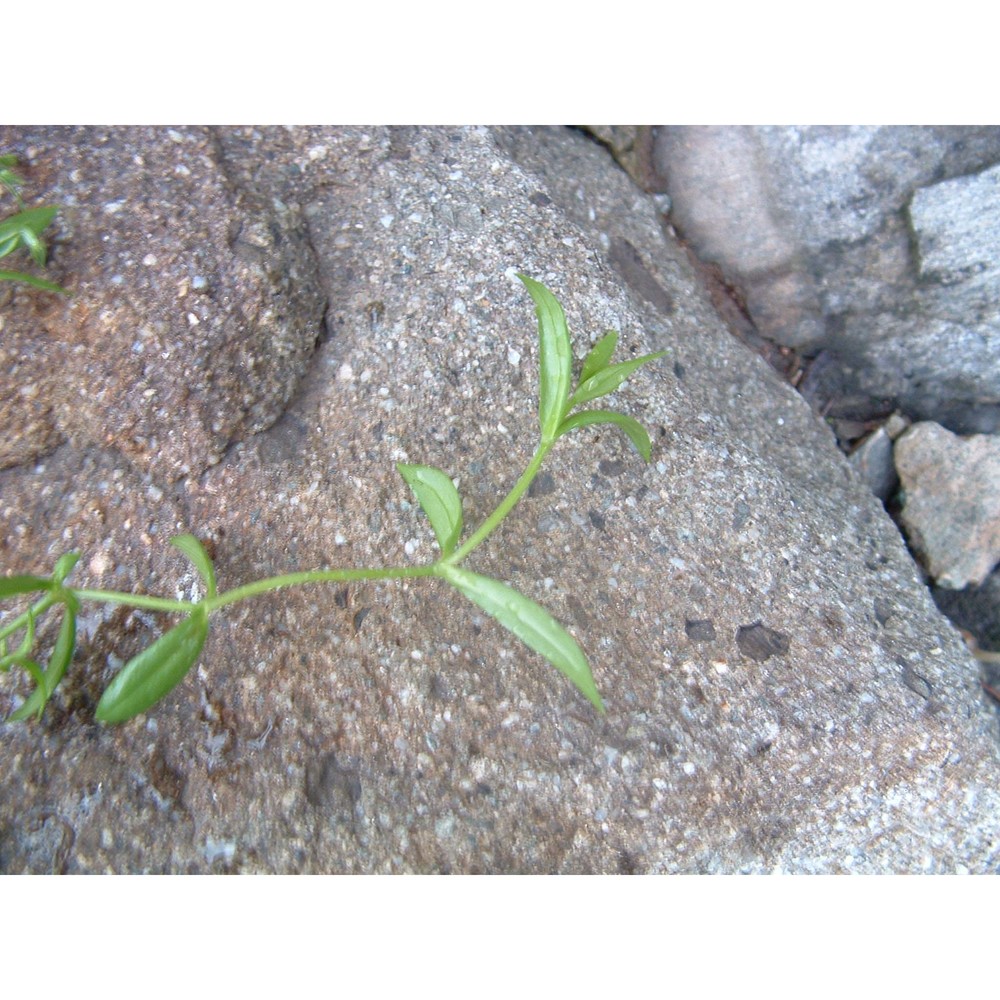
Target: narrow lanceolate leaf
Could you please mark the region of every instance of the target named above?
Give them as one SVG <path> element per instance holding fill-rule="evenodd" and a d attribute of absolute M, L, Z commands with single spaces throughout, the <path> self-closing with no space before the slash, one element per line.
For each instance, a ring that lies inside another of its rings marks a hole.
<path fill-rule="evenodd" d="M 193 535 L 186 533 L 171 538 L 171 543 L 189 559 L 205 583 L 207 597 L 215 597 L 217 588 L 214 565 L 210 557 L 200 541 Z"/>
<path fill-rule="evenodd" d="M 452 565 L 442 569 L 442 575 L 463 594 L 565 674 L 600 712 L 604 713 L 604 706 L 594 683 L 586 657 L 574 639 L 543 607 L 502 582 Z"/>
<path fill-rule="evenodd" d="M 66 289 L 52 282 L 17 271 L 0 270 L 0 280 L 5 280 L 24 283 L 42 290 L 63 294 L 69 294 Z"/>
<path fill-rule="evenodd" d="M 54 568 L 52 578 L 57 584 L 61 584 L 66 578 L 75 566 L 81 557 L 81 554 L 77 552 L 69 552 L 58 558 Z"/>
<path fill-rule="evenodd" d="M 34 716 L 39 716 L 65 673 L 75 648 L 75 629 L 76 619 L 74 607 L 67 604 L 59 634 L 47 667 L 35 689 L 20 707 L 8 717 L 8 721 L 22 721 Z"/>
<path fill-rule="evenodd" d="M 33 260 L 40 266 L 44 266 L 46 261 L 46 248 L 34 231 L 29 228 L 25 228 L 21 233 L 21 238 L 27 248 Z"/>
<path fill-rule="evenodd" d="M 618 333 L 610 330 L 604 337 L 595 344 L 585 359 L 580 377 L 580 383 L 585 382 L 599 371 L 607 367 L 618 341 Z"/>
<path fill-rule="evenodd" d="M 545 286 L 522 274 L 518 274 L 535 303 L 538 322 L 540 347 L 539 406 L 539 422 L 543 439 L 552 439 L 566 411 L 572 375 L 572 353 L 568 329 L 564 313 L 558 301 Z"/>
<path fill-rule="evenodd" d="M 451 479 L 441 470 L 431 466 L 397 463 L 397 469 L 414 492 L 436 535 L 442 554 L 446 556 L 452 553 L 461 534 L 463 523 L 462 503 L 460 496 Z"/>
<path fill-rule="evenodd" d="M 596 373 L 586 380 L 581 382 L 570 400 L 569 409 L 612 392 L 616 389 L 636 370 L 642 365 L 663 356 L 667 352 L 657 352 L 639 358 L 606 367 Z"/>
<path fill-rule="evenodd" d="M 8 597 L 20 594 L 45 591 L 53 589 L 54 585 L 52 579 L 26 575 L 0 577 L 0 598 Z"/>
<path fill-rule="evenodd" d="M 644 460 L 649 463 L 651 455 L 651 444 L 647 432 L 634 418 L 614 411 L 596 410 L 587 410 L 574 413 L 563 422 L 558 431 L 559 436 L 576 428 L 597 424 L 614 424 L 624 431 Z"/>
<path fill-rule="evenodd" d="M 208 633 L 208 615 L 199 609 L 167 632 L 141 653 L 129 661 L 104 692 L 95 714 L 98 721 L 114 723 L 127 721 L 156 703 L 180 682 L 197 660 Z"/>
<path fill-rule="evenodd" d="M 27 236 L 29 240 L 42 232 L 53 220 L 58 211 L 58 206 L 40 206 L 27 209 L 7 218 L 0 222 L 0 242 L 5 243 L 12 237 L 22 240 Z"/>

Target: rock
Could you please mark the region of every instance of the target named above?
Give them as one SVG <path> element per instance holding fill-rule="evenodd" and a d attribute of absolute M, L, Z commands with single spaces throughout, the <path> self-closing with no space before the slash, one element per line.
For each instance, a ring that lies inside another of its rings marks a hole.
<path fill-rule="evenodd" d="M 468 565 L 506 580 L 549 608 L 586 648 L 609 713 L 601 718 L 559 673 L 438 580 L 380 580 L 286 591 L 227 608 L 215 621 L 199 666 L 152 712 L 119 728 L 93 724 L 93 702 L 116 668 L 166 624 L 154 615 L 88 606 L 77 660 L 41 724 L 0 728 L 0 861 L 5 871 L 464 872 L 875 872 L 992 870 L 1000 827 L 995 718 L 967 649 L 931 602 L 892 523 L 838 454 L 831 435 L 790 387 L 723 329 L 681 246 L 664 232 L 657 209 L 596 144 L 572 129 L 435 129 L 351 131 L 220 130 L 225 168 L 263 202 L 280 194 L 301 207 L 317 254 L 330 335 L 319 343 L 296 393 L 274 425 L 232 445 L 217 464 L 162 493 L 115 447 L 65 443 L 43 462 L 0 471 L 2 565 L 7 572 L 40 571 L 70 545 L 84 552 L 75 584 L 187 593 L 195 586 L 190 568 L 165 539 L 186 528 L 212 545 L 222 588 L 295 567 L 393 565 L 434 559 L 433 539 L 394 463 L 432 463 L 457 478 L 470 528 L 484 518 L 519 476 L 537 441 L 535 309 L 513 272 L 521 270 L 547 283 L 564 304 L 578 359 L 609 328 L 621 331 L 620 357 L 669 350 L 608 400 L 651 429 L 653 460 L 645 466 L 615 428 L 591 428 L 560 441 L 545 463 L 550 487 L 524 499 Z M 24 821 L 41 802 L 67 824 L 73 840 L 35 833 Z M 1 678 L 0 710 L 10 710 L 27 686 L 11 673 Z M 287 164 L 308 163 L 310 175 L 293 178 Z"/>
<path fill-rule="evenodd" d="M 915 425 L 898 439 L 895 448 L 895 461 L 905 496 L 901 518 L 911 542 L 932 577 L 940 586 L 955 589 L 982 583 L 1000 559 L 1000 436 L 976 435 L 964 440 L 937 424 L 923 421 Z"/>
<path fill-rule="evenodd" d="M 994 570 L 980 586 L 970 586 L 961 590 L 939 587 L 934 588 L 932 592 L 935 602 L 954 624 L 974 636 L 979 648 L 1000 654 L 1000 571 Z"/>
<path fill-rule="evenodd" d="M 977 175 L 961 177 L 916 190 L 910 206 L 910 214 L 918 244 L 920 274 L 924 279 L 948 286 L 970 282 L 979 296 L 970 305 L 982 305 L 988 290 L 995 288 L 1000 276 L 1000 261 L 997 254 L 996 230 L 1000 227 L 1000 167 L 994 167 Z M 962 315 L 967 317 L 969 310 L 963 308 Z"/>
<path fill-rule="evenodd" d="M 315 261 L 295 214 L 249 195 L 228 180 L 210 129 L 27 129 L 0 127 L 0 148 L 17 152 L 29 176 L 31 193 L 42 203 L 60 204 L 49 273 L 73 293 L 68 299 L 18 287 L 12 307 L 6 308 L 0 357 L 19 390 L 0 401 L 0 417 L 8 431 L 0 448 L 0 468 L 50 453 L 60 441 L 118 449 L 140 469 L 167 483 L 213 465 L 231 444 L 267 427 L 280 415 L 305 369 L 322 328 L 324 301 L 318 285 Z"/>
<path fill-rule="evenodd" d="M 1000 349 L 1000 239 L 996 223 L 995 166 L 1000 160 L 1000 129 L 993 127 L 679 127 L 657 128 L 652 156 L 659 184 L 672 198 L 671 220 L 700 257 L 719 266 L 745 297 L 747 309 L 760 335 L 811 355 L 836 357 L 812 392 L 818 409 L 832 417 L 875 417 L 897 406 L 919 419 L 933 419 L 966 434 L 1000 429 L 1000 370 L 994 362 Z M 850 413 L 837 409 L 845 399 Z"/>
<path fill-rule="evenodd" d="M 597 140 L 607 146 L 617 161 L 643 190 L 655 192 L 657 181 L 652 159 L 653 137 L 653 128 L 649 126 L 593 125 L 586 128 Z"/>
<path fill-rule="evenodd" d="M 899 413 L 890 416 L 886 422 L 864 438 L 854 449 L 848 457 L 850 464 L 866 483 L 874 495 L 884 503 L 888 502 L 895 492 L 899 483 L 894 460 L 893 443 L 909 425 L 909 421 Z M 838 433 L 838 437 L 843 440 L 845 435 Z"/>
<path fill-rule="evenodd" d="M 787 653 L 790 645 L 790 640 L 788 636 L 766 626 L 759 622 L 755 622 L 750 625 L 742 626 L 737 630 L 736 641 L 741 652 L 746 656 L 758 662 L 764 662 L 773 656 Z"/>
<path fill-rule="evenodd" d="M 893 441 L 884 428 L 880 427 L 865 438 L 849 456 L 849 461 L 871 490 L 874 495 L 884 502 L 888 501 L 898 485 L 898 477 L 895 470 L 893 454 Z"/>

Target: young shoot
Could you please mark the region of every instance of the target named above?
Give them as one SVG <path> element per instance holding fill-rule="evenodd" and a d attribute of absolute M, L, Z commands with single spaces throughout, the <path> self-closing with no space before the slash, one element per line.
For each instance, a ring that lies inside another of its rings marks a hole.
<path fill-rule="evenodd" d="M 23 182 L 16 170 L 16 157 L 10 154 L 0 156 L 0 188 L 14 197 L 19 211 L 0 221 L 0 259 L 20 249 L 25 249 L 36 265 L 43 268 L 46 264 L 47 250 L 41 234 L 50 225 L 58 211 L 58 206 L 41 206 L 25 209 L 20 192 Z M 45 291 L 64 293 L 64 289 L 52 282 L 21 271 L 0 269 L 0 280 L 20 282 Z"/>

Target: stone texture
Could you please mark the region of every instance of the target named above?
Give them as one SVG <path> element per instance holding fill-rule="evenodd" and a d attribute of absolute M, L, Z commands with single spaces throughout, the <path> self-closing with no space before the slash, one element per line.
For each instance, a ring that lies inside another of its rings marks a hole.
<path fill-rule="evenodd" d="M 969 584 L 981 584 L 1000 559 L 1000 436 L 976 435 L 964 440 L 937 424 L 925 422 L 914 425 L 895 444 L 895 462 L 905 496 L 901 518 L 911 542 L 932 577 L 940 586 L 959 589 Z"/>
<path fill-rule="evenodd" d="M 18 285 L 4 311 L 0 361 L 17 391 L 0 399 L 0 418 L 8 432 L 0 446 L 0 468 L 46 454 L 60 441 L 117 448 L 142 470 L 166 483 L 215 463 L 231 443 L 263 429 L 276 419 L 295 390 L 322 329 L 324 301 L 317 282 L 316 265 L 300 221 L 286 207 L 254 198 L 227 179 L 212 132 L 205 129 L 1 128 L 0 147 L 19 154 L 33 199 L 63 206 L 52 231 L 51 277 L 70 289 L 73 297 L 41 296 Z"/>
<path fill-rule="evenodd" d="M 995 127 L 659 127 L 652 156 L 660 185 L 672 196 L 671 220 L 699 256 L 717 265 L 744 295 L 747 309 L 761 335 L 830 362 L 814 387 L 818 408 L 831 417 L 877 416 L 899 406 L 915 418 L 937 420 L 960 432 L 992 431 L 1000 427 L 1000 370 L 996 365 L 1000 319 L 997 274 L 1000 259 L 992 167 L 1000 160 L 1000 130 Z M 943 269 L 934 263 L 942 254 L 952 259 Z M 972 253 L 970 266 L 952 258 Z"/>
<path fill-rule="evenodd" d="M 553 872 L 994 871 L 1000 821 L 995 718 L 963 643 L 933 606 L 893 526 L 798 395 L 723 330 L 681 247 L 664 230 L 656 209 L 597 145 L 574 130 L 407 129 L 218 132 L 228 174 L 303 211 L 329 307 L 328 329 L 296 394 L 274 425 L 230 447 L 217 464 L 162 491 L 112 447 L 66 443 L 45 460 L 0 471 L 1 563 L 9 573 L 42 569 L 70 545 L 84 552 L 77 583 L 189 593 L 195 581 L 165 540 L 177 530 L 194 530 L 214 549 L 222 587 L 299 565 L 382 565 L 434 558 L 432 536 L 393 463 L 433 463 L 458 478 L 470 526 L 489 512 L 520 472 L 536 441 L 535 310 L 513 272 L 520 269 L 549 284 L 564 304 L 579 356 L 608 328 L 620 329 L 623 356 L 666 348 L 670 356 L 638 375 L 611 400 L 652 430 L 653 460 L 646 467 L 612 428 L 562 440 L 546 464 L 547 481 L 470 560 L 470 568 L 502 577 L 552 609 L 587 649 L 609 713 L 601 719 L 558 673 L 437 581 L 388 581 L 286 592 L 232 608 L 215 624 L 199 667 L 153 712 L 120 728 L 94 725 L 92 708 L 103 683 L 165 623 L 145 613 L 88 609 L 78 661 L 41 725 L 0 728 L 0 867 L 5 871 Z M 9 709 L 25 686 L 10 675 L 0 689 L 0 709 Z"/>
<path fill-rule="evenodd" d="M 653 164 L 653 139 L 654 129 L 650 126 L 593 125 L 587 127 L 587 131 L 610 150 L 618 163 L 622 166 L 643 190 L 653 191 L 657 189 L 657 179 Z M 661 202 L 656 201 L 658 208 Z"/>

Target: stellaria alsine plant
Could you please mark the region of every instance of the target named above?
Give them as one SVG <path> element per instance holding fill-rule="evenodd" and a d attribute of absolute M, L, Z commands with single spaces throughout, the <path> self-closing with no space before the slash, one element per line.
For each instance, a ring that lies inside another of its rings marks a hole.
<path fill-rule="evenodd" d="M 553 294 L 539 282 L 518 274 L 535 303 L 539 336 L 539 442 L 524 472 L 494 510 L 463 542 L 463 502 L 450 476 L 434 466 L 401 463 L 396 466 L 428 519 L 441 551 L 434 563 L 416 566 L 309 570 L 265 578 L 219 593 L 212 559 L 194 534 L 181 534 L 170 541 L 189 559 L 204 583 L 204 597 L 193 601 L 70 586 L 66 580 L 81 555 L 72 552 L 59 557 L 50 576 L 23 575 L 0 577 L 0 599 L 35 597 L 32 603 L 0 628 L 0 671 L 19 666 L 33 678 L 36 688 L 8 718 L 15 721 L 40 715 L 66 671 L 75 649 L 77 615 L 82 602 L 102 602 L 182 615 L 181 620 L 125 665 L 102 694 L 95 717 L 105 723 L 121 723 L 149 709 L 181 682 L 200 656 L 213 616 L 229 605 L 286 587 L 358 580 L 434 577 L 444 580 L 562 672 L 600 713 L 605 710 L 585 655 L 571 634 L 543 607 L 504 582 L 463 568 L 462 562 L 497 529 L 531 485 L 555 442 L 573 429 L 609 423 L 623 431 L 645 461 L 650 460 L 651 446 L 647 432 L 633 417 L 614 411 L 581 407 L 613 392 L 641 366 L 664 355 L 662 351 L 615 364 L 611 360 L 619 335 L 609 331 L 588 352 L 574 387 L 572 348 L 564 312 Z M 45 614 L 59 609 L 63 613 L 59 633 L 44 665 L 35 657 L 36 625 Z"/>

